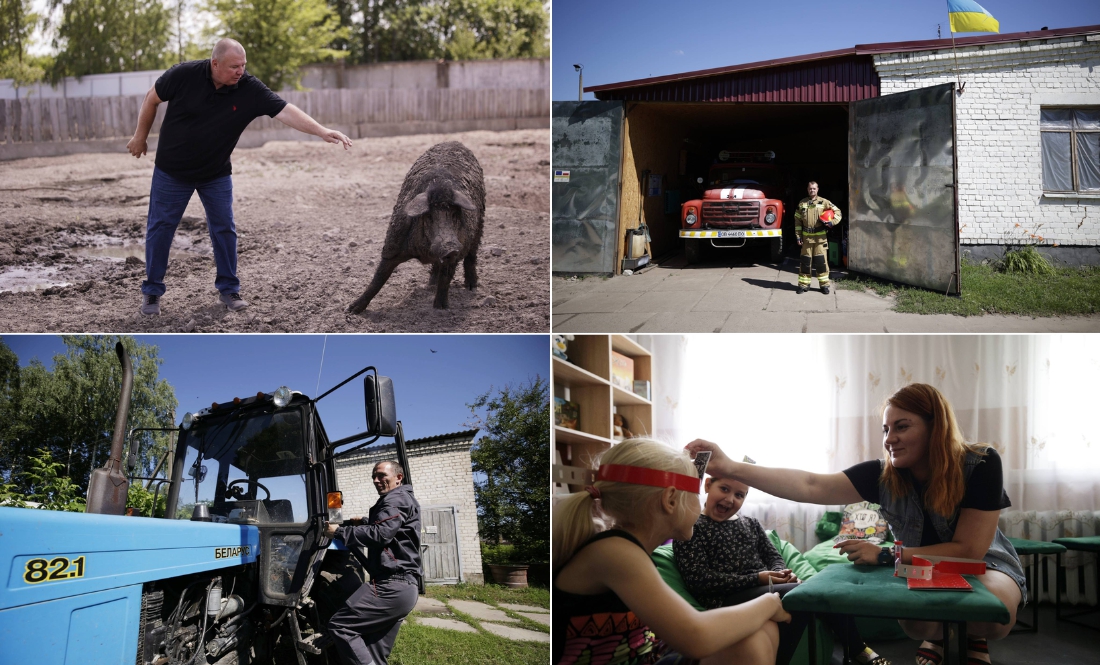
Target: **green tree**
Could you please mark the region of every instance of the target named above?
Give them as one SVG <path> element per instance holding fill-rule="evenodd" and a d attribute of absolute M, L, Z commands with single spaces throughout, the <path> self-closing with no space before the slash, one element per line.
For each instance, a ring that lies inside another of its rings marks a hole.
<path fill-rule="evenodd" d="M 321 0 L 211 0 L 211 6 L 223 25 L 222 35 L 238 40 L 246 50 L 249 71 L 273 90 L 280 90 L 288 86 L 301 90 L 299 69 L 302 65 L 345 57 L 348 53 L 328 47 L 336 40 L 347 39 L 349 31 L 340 25 L 340 17 Z"/>
<path fill-rule="evenodd" d="M 51 0 L 51 10 L 62 7 L 54 44 L 59 50 L 49 74 L 51 82 L 56 83 L 66 76 L 80 76 L 95 74 L 159 69 L 164 65 L 172 13 L 160 0 Z"/>
<path fill-rule="evenodd" d="M 36 502 L 41 509 L 74 512 L 84 512 L 86 505 L 81 490 L 64 472 L 64 464 L 54 461 L 48 450 L 41 448 L 36 455 L 29 458 L 27 468 L 19 475 L 26 502 Z"/>
<path fill-rule="evenodd" d="M 448 3 L 447 20 L 450 29 L 446 36 L 446 58 L 454 60 L 495 58 L 529 58 L 549 56 L 548 31 L 548 15 L 539 0 L 452 0 Z"/>
<path fill-rule="evenodd" d="M 156 496 L 156 511 L 153 513 L 154 492 L 146 489 L 141 482 L 132 482 L 128 489 L 127 508 L 133 508 L 136 515 L 150 517 L 161 517 L 165 514 L 167 494 L 167 487 L 162 487 L 160 492 Z"/>
<path fill-rule="evenodd" d="M 209 57 L 213 45 L 212 34 L 207 34 L 209 29 L 201 30 L 199 35 L 192 35 L 185 27 L 184 18 L 193 12 L 196 8 L 196 0 L 166 0 L 170 14 L 171 34 L 168 45 L 168 51 L 165 55 L 165 66 L 188 61 L 205 59 Z"/>
<path fill-rule="evenodd" d="M 127 430 L 142 427 L 172 427 L 177 403 L 173 388 L 158 376 L 160 363 L 157 347 L 138 343 L 132 337 L 100 336 L 67 336 L 63 338 L 68 352 L 54 356 L 52 370 L 36 360 L 19 370 L 17 376 L 3 370 L 11 364 L 10 350 L 0 342 L 0 467 L 5 475 L 2 480 L 27 497 L 33 496 L 34 473 L 42 474 L 30 459 L 45 450 L 51 462 L 61 466 L 59 474 L 70 480 L 83 496 L 91 469 L 105 464 L 108 455 L 121 386 L 121 370 L 113 347 L 120 338 L 130 354 L 134 369 L 134 381 Z M 171 438 L 166 432 L 146 437 L 148 443 L 139 449 L 136 476 L 150 475 L 157 462 L 167 449 Z"/>
<path fill-rule="evenodd" d="M 547 561 L 549 556 L 550 510 L 550 485 L 548 471 L 550 452 L 550 407 L 548 382 L 537 376 L 534 380 L 520 386 L 507 386 L 499 390 L 490 390 L 468 405 L 475 415 L 473 424 L 486 432 L 471 451 L 474 472 L 485 476 L 474 484 L 482 540 L 496 542 L 503 538 L 514 544 L 516 558 L 527 561 Z M 482 409 L 485 417 L 477 415 Z"/>
<path fill-rule="evenodd" d="M 332 43 L 332 47 L 347 52 L 352 63 L 445 58 L 455 60 L 491 58 L 545 57 L 549 55 L 548 29 L 549 17 L 540 0 L 328 0 L 345 25 L 351 28 L 351 38 Z"/>
<path fill-rule="evenodd" d="M 45 71 L 35 60 L 27 55 L 26 50 L 27 41 L 40 17 L 31 11 L 31 0 L 0 0 L 0 79 L 8 78 L 13 80 L 13 84 L 16 89 L 30 85 L 43 79 Z"/>

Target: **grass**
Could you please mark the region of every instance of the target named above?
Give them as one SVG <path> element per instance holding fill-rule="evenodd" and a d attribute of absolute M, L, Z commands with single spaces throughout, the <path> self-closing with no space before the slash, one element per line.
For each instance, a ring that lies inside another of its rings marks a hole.
<path fill-rule="evenodd" d="M 1052 268 L 1049 274 L 1002 272 L 990 264 L 976 264 L 964 261 L 962 265 L 962 297 L 946 296 L 942 293 L 895 283 L 864 275 L 854 275 L 837 283 L 838 288 L 854 290 L 869 290 L 881 296 L 892 296 L 896 298 L 895 310 L 899 312 L 925 314 L 954 314 L 964 316 L 977 316 L 987 314 L 1006 314 L 1040 317 L 1095 314 L 1100 311 L 1100 267 Z"/>
<path fill-rule="evenodd" d="M 465 622 L 479 629 L 476 634 L 434 628 L 406 621 L 402 626 L 389 662 L 395 665 L 469 665 L 473 663 L 485 663 L 515 665 L 545 665 L 550 659 L 550 644 L 515 641 L 496 636 L 481 629 L 478 620 L 460 612 L 439 616 Z M 489 604 L 510 603 L 528 605 L 549 609 L 550 599 L 549 590 L 544 588 L 512 589 L 497 585 L 459 585 L 426 586 L 426 596 L 446 603 L 451 600 L 473 600 Z M 510 616 L 521 620 L 511 625 L 549 634 L 549 627 L 506 610 Z M 414 611 L 411 617 L 428 616 Z"/>

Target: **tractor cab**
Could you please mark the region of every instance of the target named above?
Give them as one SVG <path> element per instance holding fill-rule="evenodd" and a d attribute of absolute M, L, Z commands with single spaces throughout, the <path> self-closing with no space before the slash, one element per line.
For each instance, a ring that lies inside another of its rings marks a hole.
<path fill-rule="evenodd" d="M 184 457 L 183 472 L 174 518 L 241 524 L 305 523 L 311 513 L 307 500 L 305 415 L 301 404 L 278 410 L 273 401 L 256 396 L 252 405 L 219 405 L 213 411 L 205 410 L 181 433 L 179 448 Z"/>

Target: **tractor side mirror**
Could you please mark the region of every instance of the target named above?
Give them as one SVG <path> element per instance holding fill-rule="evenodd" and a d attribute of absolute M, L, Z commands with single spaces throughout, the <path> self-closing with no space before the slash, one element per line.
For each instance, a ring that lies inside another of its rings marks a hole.
<path fill-rule="evenodd" d="M 397 435 L 397 421 L 395 400 L 392 381 L 389 377 L 379 376 L 368 374 L 364 379 L 365 408 L 368 434 L 374 436 L 392 437 Z"/>

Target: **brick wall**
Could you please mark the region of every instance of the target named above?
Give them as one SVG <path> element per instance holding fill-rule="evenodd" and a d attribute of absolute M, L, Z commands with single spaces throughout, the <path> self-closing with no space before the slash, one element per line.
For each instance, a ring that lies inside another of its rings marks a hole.
<path fill-rule="evenodd" d="M 415 495 L 423 509 L 432 506 L 455 506 L 462 570 L 462 581 L 484 584 L 470 450 L 474 439 L 471 435 L 459 438 L 444 437 L 433 439 L 422 439 L 406 442 L 406 448 Z M 385 459 L 396 459 L 396 445 L 391 444 L 372 448 L 337 460 L 337 479 L 344 496 L 344 518 L 366 515 L 379 496 L 370 480 L 374 465 Z"/>
<path fill-rule="evenodd" d="M 965 245 L 1018 245 L 1030 231 L 1042 236 L 1041 246 L 1094 247 L 1100 244 L 1100 196 L 1065 198 L 1043 194 L 1039 122 L 1041 105 L 1100 105 L 1100 34 L 958 48 L 958 66 L 966 91 L 957 98 L 957 118 L 960 242 Z M 953 50 L 946 50 L 878 55 L 874 57 L 883 95 L 956 81 Z"/>

